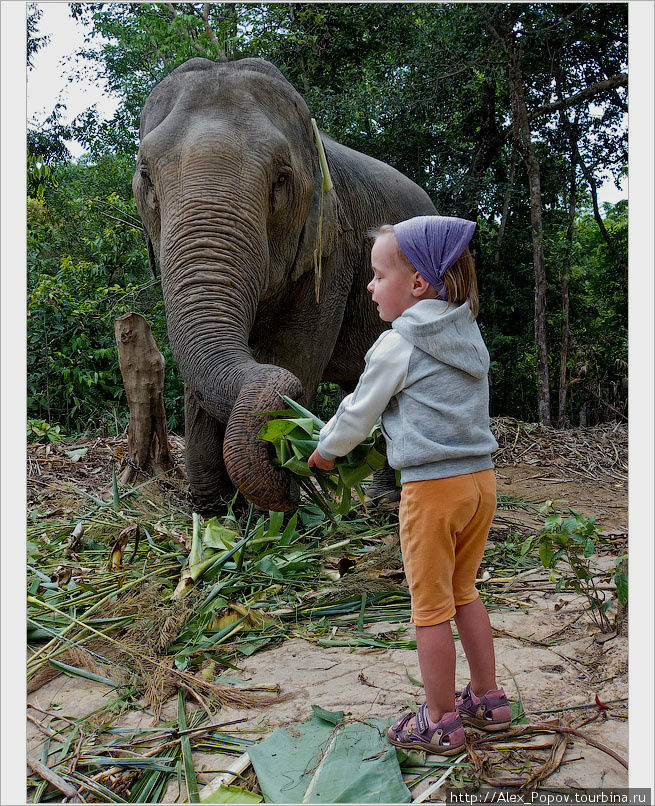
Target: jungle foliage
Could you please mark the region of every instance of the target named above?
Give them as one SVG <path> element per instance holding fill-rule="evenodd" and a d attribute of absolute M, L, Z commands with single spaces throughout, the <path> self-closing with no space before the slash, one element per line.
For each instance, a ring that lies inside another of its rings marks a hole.
<path fill-rule="evenodd" d="M 151 88 L 178 64 L 195 55 L 224 59 L 259 56 L 273 61 L 303 95 L 322 129 L 343 143 L 392 164 L 425 188 L 441 213 L 477 218 L 478 228 L 473 244 L 481 294 L 480 324 L 491 355 L 491 413 L 536 421 L 538 383 L 532 224 L 527 167 L 516 126 L 516 100 L 510 91 L 509 62 L 518 60 L 532 149 L 539 167 L 549 383 L 553 419 L 564 425 L 626 417 L 627 403 L 627 202 L 599 209 L 595 190 L 610 176 L 617 181 L 626 173 L 627 51 L 627 4 L 335 4 L 71 3 L 71 16 L 90 25 L 89 43 L 72 63 L 72 79 L 86 83 L 102 77 L 120 103 L 113 119 L 104 121 L 94 107 L 64 126 L 60 104 L 40 126 L 28 125 L 28 417 L 60 425 L 68 432 L 119 427 L 127 415 L 113 337 L 113 319 L 130 309 L 145 314 L 167 363 L 166 405 L 171 429 L 183 429 L 182 384 L 168 346 L 160 284 L 150 273 L 146 246 L 129 185 L 138 144 L 138 114 Z M 28 8 L 28 62 L 44 43 L 35 6 Z M 75 139 L 87 149 L 87 156 L 72 161 L 66 143 Z M 321 389 L 321 407 L 338 391 Z"/>

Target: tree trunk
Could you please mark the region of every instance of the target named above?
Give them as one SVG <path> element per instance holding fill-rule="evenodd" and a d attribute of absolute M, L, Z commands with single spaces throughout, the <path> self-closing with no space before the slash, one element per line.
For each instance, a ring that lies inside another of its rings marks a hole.
<path fill-rule="evenodd" d="M 132 312 L 115 319 L 115 333 L 119 362 L 130 413 L 128 432 L 128 455 L 125 467 L 119 480 L 124 484 L 131 483 L 139 472 L 146 476 L 157 475 L 174 469 L 168 443 L 166 419 L 163 396 L 164 374 L 165 361 L 158 349 L 146 319 L 140 314 Z"/>
<path fill-rule="evenodd" d="M 494 257 L 494 263 L 497 270 L 499 264 L 501 247 L 508 218 L 510 198 L 513 187 L 515 174 L 516 160 L 516 151 L 512 147 L 509 178 L 506 185 L 500 226 L 498 231 L 496 247 Z"/>
<path fill-rule="evenodd" d="M 561 283 L 562 307 L 563 316 L 562 327 L 558 416 L 558 428 L 564 428 L 568 423 L 566 412 L 566 402 L 568 386 L 567 379 L 567 360 L 569 337 L 569 289 L 568 284 L 576 206 L 576 164 L 575 157 L 572 151 L 571 158 L 569 201 L 569 218 L 566 236 L 567 247 L 562 266 Z M 572 140 L 575 135 L 571 131 Z"/>
<path fill-rule="evenodd" d="M 528 174 L 533 247 L 533 258 L 535 277 L 535 338 L 537 346 L 538 404 L 538 419 L 541 424 L 550 425 L 550 404 L 548 359 L 546 325 L 546 278 L 543 246 L 542 213 L 540 182 L 540 167 L 532 144 L 520 65 L 520 53 L 513 48 L 509 53 L 509 78 L 511 102 L 517 147 L 523 158 Z"/>

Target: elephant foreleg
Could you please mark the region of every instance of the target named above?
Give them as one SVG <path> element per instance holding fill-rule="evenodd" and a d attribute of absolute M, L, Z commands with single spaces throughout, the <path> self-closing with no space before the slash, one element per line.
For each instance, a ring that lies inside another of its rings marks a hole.
<path fill-rule="evenodd" d="M 217 514 L 224 510 L 226 504 L 234 496 L 235 488 L 228 475 L 223 458 L 223 443 L 226 426 L 205 412 L 199 403 L 194 393 L 185 384 L 185 457 L 187 474 L 194 508 L 202 514 Z"/>

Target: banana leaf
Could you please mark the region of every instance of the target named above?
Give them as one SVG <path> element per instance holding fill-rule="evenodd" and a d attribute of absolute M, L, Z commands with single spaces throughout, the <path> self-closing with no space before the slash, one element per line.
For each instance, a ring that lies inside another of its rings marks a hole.
<path fill-rule="evenodd" d="M 343 712 L 330 713 L 313 705 L 314 712 L 311 718 L 288 729 L 278 728 L 264 741 L 248 749 L 266 803 L 408 803 L 412 798 L 403 780 L 395 749 L 386 740 L 386 729 L 392 720 L 373 717 L 363 722 L 343 723 Z"/>

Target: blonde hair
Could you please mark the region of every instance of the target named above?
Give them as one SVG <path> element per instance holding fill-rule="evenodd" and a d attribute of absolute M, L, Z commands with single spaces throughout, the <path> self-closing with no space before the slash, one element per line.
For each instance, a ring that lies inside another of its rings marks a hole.
<path fill-rule="evenodd" d="M 448 294 L 448 300 L 458 304 L 468 301 L 474 319 L 476 319 L 479 311 L 479 298 L 477 281 L 474 260 L 467 246 L 457 261 L 444 273 L 444 285 Z"/>
<path fill-rule="evenodd" d="M 446 270 L 443 277 L 445 289 L 448 295 L 448 303 L 462 304 L 463 302 L 468 301 L 473 317 L 476 320 L 479 310 L 479 298 L 477 281 L 474 260 L 467 246 L 463 253 L 450 268 Z M 392 225 L 384 224 L 378 228 L 367 231 L 368 236 L 375 240 L 383 235 L 392 235 L 397 256 L 400 262 L 413 272 L 416 270 L 399 245 Z"/>

